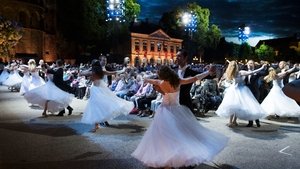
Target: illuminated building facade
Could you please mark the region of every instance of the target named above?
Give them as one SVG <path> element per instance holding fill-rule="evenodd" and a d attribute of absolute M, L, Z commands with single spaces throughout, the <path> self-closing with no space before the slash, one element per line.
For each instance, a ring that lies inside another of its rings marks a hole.
<path fill-rule="evenodd" d="M 163 30 L 159 29 L 149 34 L 145 33 L 137 33 L 132 31 L 131 34 L 131 52 L 130 57 L 131 63 L 135 65 L 139 65 L 148 63 L 155 64 L 170 64 L 176 60 L 176 54 L 179 49 L 182 48 L 182 41 L 184 40 L 180 39 L 172 38 L 166 34 Z"/>
<path fill-rule="evenodd" d="M 56 50 L 56 0 L 1 0 L 0 12 L 0 16 L 10 20 L 19 22 L 23 28 L 23 37 L 15 47 L 9 52 L 15 55 L 16 58 L 22 58 L 27 59 L 31 58 L 38 59 L 43 59 L 47 62 L 55 61 L 57 57 Z"/>

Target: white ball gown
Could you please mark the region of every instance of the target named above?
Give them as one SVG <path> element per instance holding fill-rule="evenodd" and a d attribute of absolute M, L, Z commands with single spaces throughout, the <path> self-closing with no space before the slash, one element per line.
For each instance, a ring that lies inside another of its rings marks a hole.
<path fill-rule="evenodd" d="M 262 108 L 266 111 L 268 115 L 274 115 L 292 117 L 300 117 L 300 107 L 296 102 L 296 101 L 290 98 L 284 94 L 281 88 L 282 88 L 282 79 L 272 80 L 273 86 L 269 93 L 266 97 L 261 104 Z"/>
<path fill-rule="evenodd" d="M 38 71 L 33 72 L 29 73 L 31 74 L 30 84 L 29 85 L 28 90 L 31 90 L 45 84 L 45 82 L 43 78 L 39 76 Z"/>
<path fill-rule="evenodd" d="M 226 89 L 226 92 L 222 101 L 222 102 L 218 108 L 215 113 L 221 117 L 229 118 L 231 115 L 235 115 L 238 118 L 244 120 L 254 120 L 262 118 L 268 115 L 266 113 L 254 96 L 250 90 L 244 83 L 244 79 L 242 76 L 238 75 L 234 80 L 234 82 L 231 86 Z"/>
<path fill-rule="evenodd" d="M 38 72 L 25 72 L 23 78 L 22 85 L 21 83 L 20 93 L 23 94 L 30 90 L 31 90 L 45 84 L 45 83 L 44 79 L 39 76 Z"/>
<path fill-rule="evenodd" d="M 7 79 L 3 82 L 3 85 L 10 86 L 20 85 L 21 84 L 23 79 L 19 74 L 18 70 L 13 70 L 9 75 Z"/>
<path fill-rule="evenodd" d="M 48 102 L 49 100 L 47 110 L 51 112 L 57 112 L 62 110 L 68 106 L 71 102 L 74 97 L 74 95 L 64 91 L 59 88 L 52 82 L 52 78 L 48 74 L 48 80 L 45 84 L 28 91 L 24 94 L 24 98 L 28 101 L 27 102 L 35 105 L 39 105 L 40 107 L 45 108 L 45 104 L 47 100 Z"/>
<path fill-rule="evenodd" d="M 122 114 L 128 115 L 130 111 L 134 108 L 134 106 L 133 102 L 127 101 L 121 98 L 117 97 L 115 93 L 114 93 L 107 87 L 107 83 L 104 82 L 104 80 L 95 80 L 92 85 L 90 89 L 90 97 L 87 104 L 82 117 L 81 122 L 84 123 L 89 124 L 93 124 L 107 121 L 112 119 Z"/>
<path fill-rule="evenodd" d="M 1 74 L 0 77 L 0 84 L 1 86 L 3 82 L 6 81 L 9 76 L 9 72 L 6 70 L 8 69 L 4 69 Z"/>
<path fill-rule="evenodd" d="M 31 77 L 30 76 L 30 72 L 28 71 L 26 72 L 24 72 L 23 79 L 21 84 L 20 93 L 22 95 L 28 91 L 29 89 L 30 81 Z"/>
<path fill-rule="evenodd" d="M 206 128 L 199 124 L 196 118 L 190 110 L 190 109 L 179 104 L 179 92 L 167 93 L 163 96 L 162 104 L 157 109 L 153 121 L 145 133 L 141 141 L 136 149 L 132 154 L 132 156 L 139 160 L 149 167 L 177 167 L 198 165 L 204 162 L 211 161 L 226 145 L 228 141 L 227 137 L 212 130 Z"/>

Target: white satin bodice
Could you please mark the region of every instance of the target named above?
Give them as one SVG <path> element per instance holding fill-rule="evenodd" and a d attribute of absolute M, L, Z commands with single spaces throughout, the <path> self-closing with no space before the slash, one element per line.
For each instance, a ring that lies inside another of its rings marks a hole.
<path fill-rule="evenodd" d="M 238 75 L 238 76 L 234 78 L 234 84 L 240 85 L 244 85 L 246 83 L 244 82 L 245 76 Z"/>
<path fill-rule="evenodd" d="M 165 105 L 179 105 L 179 91 L 171 93 L 166 93 L 163 95 L 162 104 Z"/>
<path fill-rule="evenodd" d="M 94 80 L 93 82 L 93 86 L 102 87 L 106 87 L 107 85 L 107 83 L 102 79 L 98 79 L 100 80 Z"/>
<path fill-rule="evenodd" d="M 274 79 L 273 82 L 272 80 L 273 86 L 278 86 L 280 88 L 284 87 L 283 86 L 283 80 L 279 78 L 278 79 Z"/>

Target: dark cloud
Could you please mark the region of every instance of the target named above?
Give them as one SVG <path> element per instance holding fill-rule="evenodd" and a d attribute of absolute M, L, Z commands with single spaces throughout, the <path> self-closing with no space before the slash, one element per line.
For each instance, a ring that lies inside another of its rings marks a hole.
<path fill-rule="evenodd" d="M 210 22 L 219 26 L 224 36 L 233 37 L 237 35 L 237 28 L 243 23 L 251 28 L 251 36 L 271 36 L 280 37 L 293 35 L 295 33 L 299 33 L 300 27 L 300 1 L 296 0 L 290 0 L 286 1 L 282 0 L 138 0 L 138 2 L 141 6 L 141 14 L 140 16 L 142 19 L 147 18 L 151 21 L 157 22 L 164 12 L 172 10 L 177 7 L 185 5 L 190 2 L 197 2 L 201 6 L 210 9 L 211 14 L 210 18 Z"/>

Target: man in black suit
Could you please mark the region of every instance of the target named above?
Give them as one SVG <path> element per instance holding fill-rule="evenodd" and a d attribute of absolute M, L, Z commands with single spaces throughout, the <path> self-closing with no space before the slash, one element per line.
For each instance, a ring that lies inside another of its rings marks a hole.
<path fill-rule="evenodd" d="M 177 52 L 176 57 L 177 63 L 179 67 L 177 72 L 179 77 L 181 78 L 185 78 L 194 76 L 203 72 L 198 72 L 194 70 L 187 64 L 188 58 L 188 52 L 183 49 L 181 49 Z M 180 92 L 179 101 L 181 105 L 185 105 L 186 106 L 193 112 L 194 112 L 193 107 L 192 100 L 190 95 L 190 91 L 192 86 L 192 83 L 188 84 L 182 85 L 180 87 Z M 205 77 L 205 79 L 212 79 L 216 76 L 208 75 L 210 76 Z"/>
<path fill-rule="evenodd" d="M 47 72 L 48 73 L 53 74 L 53 82 L 57 87 L 66 92 L 71 93 L 72 93 L 72 88 L 66 84 L 66 83 L 63 79 L 64 70 L 63 69 L 63 61 L 59 59 L 56 62 L 56 68 L 52 69 L 48 69 Z M 69 114 L 67 115 L 71 115 L 73 110 L 74 109 L 70 106 L 67 107 Z M 64 108 L 63 110 L 58 113 L 57 116 L 63 116 L 63 115 L 65 112 Z"/>
<path fill-rule="evenodd" d="M 255 98 L 259 101 L 260 95 L 260 88 L 259 83 L 260 77 L 266 75 L 267 71 L 266 71 L 267 69 L 264 70 L 259 72 L 255 74 L 246 76 L 245 79 L 245 84 L 251 91 Z M 247 63 L 247 70 L 249 71 L 253 71 L 255 68 L 254 62 L 253 60 L 249 60 Z M 255 120 L 257 127 L 260 127 L 260 123 L 259 119 L 257 119 Z M 248 127 L 252 127 L 253 125 L 253 121 L 250 120 L 247 126 Z"/>
<path fill-rule="evenodd" d="M 46 80 L 46 77 L 45 70 L 47 67 L 46 63 L 43 62 L 45 61 L 41 59 L 40 61 L 39 59 L 39 66 L 37 67 L 38 69 L 39 76 L 45 80 Z"/>

